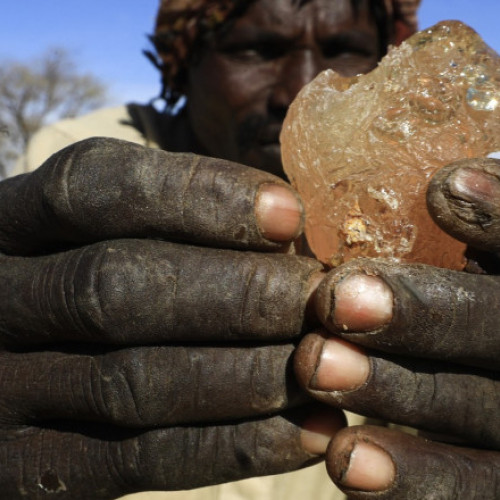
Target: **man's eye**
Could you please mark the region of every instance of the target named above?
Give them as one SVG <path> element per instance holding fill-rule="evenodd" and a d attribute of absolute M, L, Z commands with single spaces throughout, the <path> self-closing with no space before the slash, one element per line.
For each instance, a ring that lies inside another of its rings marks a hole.
<path fill-rule="evenodd" d="M 283 56 L 286 51 L 280 44 L 268 43 L 257 44 L 227 47 L 222 49 L 222 52 L 231 57 L 244 61 L 269 61 Z"/>
<path fill-rule="evenodd" d="M 354 45 L 350 45 L 335 43 L 324 44 L 322 48 L 323 56 L 330 59 L 344 57 L 348 57 L 369 58 L 374 56 L 374 51 L 369 47 L 363 47 Z"/>

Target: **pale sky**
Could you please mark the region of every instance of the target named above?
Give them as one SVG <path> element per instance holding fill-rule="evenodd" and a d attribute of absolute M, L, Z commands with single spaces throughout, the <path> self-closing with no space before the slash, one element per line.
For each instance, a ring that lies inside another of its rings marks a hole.
<path fill-rule="evenodd" d="M 152 31 L 159 0 L 17 0 L 3 2 L 1 11 L 0 46 L 0 60 L 9 58 L 27 61 L 52 46 L 63 46 L 73 53 L 82 69 L 91 72 L 108 84 L 116 104 L 132 100 L 144 102 L 155 96 L 159 89 L 159 79 L 156 71 L 140 51 L 149 47 L 147 36 Z M 420 27 L 424 28 L 446 19 L 456 19 L 466 22 L 479 32 L 490 46 L 500 53 L 500 32 L 498 25 L 500 18 L 500 0 L 423 0 L 420 12 Z"/>

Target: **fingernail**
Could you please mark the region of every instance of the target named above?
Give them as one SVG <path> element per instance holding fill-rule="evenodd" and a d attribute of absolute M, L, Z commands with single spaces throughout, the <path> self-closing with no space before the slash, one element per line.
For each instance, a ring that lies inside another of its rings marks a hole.
<path fill-rule="evenodd" d="M 301 426 L 301 443 L 305 451 L 314 455 L 324 455 L 331 439 L 347 424 L 344 416 L 340 410 L 329 409 L 322 411 L 317 411 L 303 422 Z"/>
<path fill-rule="evenodd" d="M 393 308 L 393 293 L 389 286 L 379 277 L 360 274 L 353 274 L 343 279 L 335 288 L 333 319 L 335 326 L 344 331 L 361 332 L 375 330 L 391 321 Z"/>
<path fill-rule="evenodd" d="M 335 465 L 337 469 L 333 472 L 339 483 L 347 488 L 365 491 L 383 491 L 388 489 L 394 481 L 396 473 L 394 462 L 388 453 L 378 446 L 372 443 L 357 441 L 347 458 L 347 466 L 345 463 L 345 456 L 341 457 Z"/>
<path fill-rule="evenodd" d="M 255 211 L 258 225 L 262 235 L 267 239 L 271 241 L 280 242 L 291 241 L 299 236 L 302 231 L 303 223 L 303 210 L 300 202 L 298 198 L 290 189 L 285 186 L 273 184 L 263 184 L 257 195 Z"/>
<path fill-rule="evenodd" d="M 497 178 L 480 170 L 468 168 L 459 168 L 451 174 L 448 180 L 449 191 L 452 196 L 461 200 L 472 202 L 489 202 L 500 199 L 500 183 Z"/>
<path fill-rule="evenodd" d="M 331 338 L 325 340 L 320 356 L 315 373 L 312 378 L 310 384 L 311 389 L 315 390 L 332 392 L 333 391 L 344 391 L 353 390 L 359 387 L 365 383 L 370 373 L 370 365 L 368 357 L 358 347 L 340 339 Z"/>

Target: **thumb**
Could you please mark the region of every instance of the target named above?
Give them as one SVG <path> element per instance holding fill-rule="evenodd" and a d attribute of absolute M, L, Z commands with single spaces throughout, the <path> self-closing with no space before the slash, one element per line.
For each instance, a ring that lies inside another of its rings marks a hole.
<path fill-rule="evenodd" d="M 492 451 L 474 450 L 431 441 L 386 428 L 365 426 L 342 429 L 333 439 L 327 451 L 326 463 L 328 471 L 334 482 L 353 500 L 397 500 L 434 499 L 446 500 L 469 499 L 494 500 L 500 498 L 500 453 Z"/>
<path fill-rule="evenodd" d="M 500 160 L 488 158 L 478 158 L 457 161 L 442 169 L 434 176 L 430 184 L 427 195 L 427 203 L 430 214 L 436 223 L 444 230 L 455 238 L 481 250 L 500 252 Z"/>

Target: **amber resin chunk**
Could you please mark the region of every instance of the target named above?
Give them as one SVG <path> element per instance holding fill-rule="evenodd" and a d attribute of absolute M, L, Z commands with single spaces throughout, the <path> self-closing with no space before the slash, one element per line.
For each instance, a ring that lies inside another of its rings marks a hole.
<path fill-rule="evenodd" d="M 431 176 L 441 167 L 459 159 L 485 156 L 500 149 L 500 59 L 471 28 L 450 20 L 418 33 L 388 54 L 374 71 L 364 76 L 344 78 L 332 71 L 324 72 L 302 90 L 290 108 L 284 124 L 281 139 L 285 172 L 302 197 L 306 210 L 306 235 L 311 249 L 322 262 L 334 266 L 353 258 L 363 256 L 402 259 L 455 269 L 463 269 L 465 246 L 448 236 L 436 226 L 427 213 L 425 194 Z"/>

